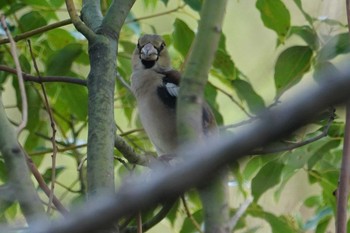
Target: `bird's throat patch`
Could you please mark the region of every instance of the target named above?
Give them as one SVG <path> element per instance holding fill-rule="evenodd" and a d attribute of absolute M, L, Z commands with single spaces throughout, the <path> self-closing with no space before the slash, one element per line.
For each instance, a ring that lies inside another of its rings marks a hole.
<path fill-rule="evenodd" d="M 152 61 L 144 60 L 141 59 L 142 64 L 143 64 L 146 69 L 150 69 L 151 68 L 155 65 L 156 61 Z"/>

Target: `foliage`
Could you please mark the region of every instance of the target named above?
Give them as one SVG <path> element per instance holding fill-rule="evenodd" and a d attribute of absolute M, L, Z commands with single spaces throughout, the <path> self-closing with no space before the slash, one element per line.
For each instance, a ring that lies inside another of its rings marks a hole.
<path fill-rule="evenodd" d="M 333 193 L 337 188 L 341 156 L 341 148 L 344 124 L 343 120 L 340 116 L 331 125 L 325 136 L 315 142 L 299 147 L 299 142 L 310 140 L 323 132 L 330 124 L 331 113 L 325 113 L 311 125 L 269 146 L 266 150 L 276 148 L 288 148 L 279 152 L 272 152 L 267 156 L 253 156 L 236 164 L 232 183 L 238 184 L 234 189 L 238 197 L 248 198 L 251 194 L 254 200 L 235 227 L 243 232 L 259 232 L 259 225 L 248 224 L 251 218 L 264 220 L 271 228 L 273 232 L 305 232 L 311 229 L 319 233 L 326 232 L 335 214 L 335 197 Z M 227 39 L 229 32 L 223 31 L 221 39 L 210 74 L 210 82 L 205 91 L 206 98 L 214 111 L 219 124 L 227 126 L 225 130 L 229 133 L 235 133 L 235 128 L 226 125 L 237 123 L 240 119 L 228 122 L 227 116 L 233 106 L 249 119 L 254 120 L 255 114 L 268 105 L 283 104 L 283 96 L 293 87 L 311 76 L 317 81 L 319 73 L 327 69 L 337 70 L 335 59 L 350 52 L 350 41 L 342 23 L 335 19 L 321 20 L 303 9 L 303 0 L 293 0 L 298 12 L 292 9 L 292 5 L 280 0 L 256 0 L 256 8 L 267 31 L 273 30 L 276 36 L 275 60 L 273 77 L 264 77 L 272 79 L 275 85 L 275 103 L 268 100 L 250 78 L 237 66 L 241 63 L 227 47 Z M 85 153 L 87 122 L 87 87 L 66 83 L 45 83 L 47 93 L 58 131 L 57 141 L 58 147 L 58 165 L 56 169 L 56 193 L 65 205 L 69 206 L 86 195 Z M 131 12 L 120 35 L 118 61 L 118 75 L 115 98 L 116 123 L 118 127 L 118 131 L 139 154 L 152 154 L 154 150 L 143 131 L 137 130 L 141 127 L 135 107 L 135 101 L 127 86 L 131 72 L 130 58 L 140 32 L 147 24 L 140 20 L 134 20 L 146 16 L 135 10 Z M 67 76 L 85 80 L 89 71 L 88 46 L 86 40 L 70 26 L 48 30 L 28 38 L 31 42 L 34 55 L 39 66 L 40 76 Z M 29 120 L 24 136 L 19 139 L 37 167 L 39 167 L 46 182 L 51 183 L 52 169 L 49 157 L 52 152 L 52 146 L 50 142 L 52 131 L 45 108 L 43 96 L 39 84 L 32 82 L 26 82 L 29 108 Z M 14 36 L 54 23 L 66 18 L 68 14 L 62 14 L 65 1 L 33 0 L 13 1 L 0 2 L 0 11 L 6 15 L 9 28 Z M 174 67 L 181 68 L 186 61 L 196 31 L 184 15 L 198 16 L 202 0 L 184 0 L 179 2 L 187 7 L 178 7 L 172 25 L 168 26 L 170 32 L 162 33 L 171 52 Z M 291 194 L 302 190 L 291 190 L 287 187 L 293 179 L 300 179 L 301 173 L 304 180 L 318 192 L 305 193 L 298 202 L 302 207 L 313 213 L 308 216 L 298 209 L 281 213 L 261 200 L 273 194 L 275 198 L 274 205 L 278 206 L 280 198 L 288 199 Z M 11 121 L 16 125 L 21 109 L 21 100 L 16 76 L 0 69 L 0 84 L 4 103 Z M 177 204 L 167 216 L 171 226 L 176 227 L 174 222 L 180 222 L 181 232 L 196 232 L 191 217 L 183 215 L 183 205 Z M 20 62 L 24 72 L 37 76 L 26 40 L 17 41 Z M 115 149 L 115 169 L 118 184 L 124 176 L 129 175 L 132 164 L 125 162 L 122 154 Z M 193 217 L 200 225 L 203 216 L 196 192 L 192 191 L 185 195 Z M 0 221 L 11 222 L 21 216 L 17 211 L 17 203 L 9 203 L 1 207 Z M 142 4 L 150 12 L 165 8 L 170 11 L 176 1 L 165 0 L 161 1 L 143 0 Z M 14 64 L 9 52 L 9 45 L 0 41 L 0 64 L 13 68 Z M 7 178 L 4 163 L 0 159 L 0 181 L 5 184 Z M 301 14 L 304 19 L 302 25 L 293 24 L 293 14 Z M 143 215 L 145 219 L 150 219 L 157 211 L 151 210 Z M 317 31 L 322 25 L 330 28 L 327 33 Z M 231 100 L 230 107 L 225 106 L 227 96 Z M 138 172 L 145 169 L 137 165 L 134 172 Z M 5 38 L 4 32 L 0 30 L 0 39 Z M 233 4 L 244 4 L 237 1 Z M 152 28 L 156 33 L 158 28 Z"/>

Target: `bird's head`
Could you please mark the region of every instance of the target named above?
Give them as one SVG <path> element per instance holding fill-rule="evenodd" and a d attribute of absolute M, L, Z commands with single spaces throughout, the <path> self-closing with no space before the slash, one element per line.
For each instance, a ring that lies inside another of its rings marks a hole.
<path fill-rule="evenodd" d="M 169 55 L 167 51 L 165 42 L 161 36 L 154 34 L 146 34 L 139 38 L 138 43 L 133 55 L 133 65 L 134 69 L 140 68 L 147 69 L 154 69 L 160 71 L 169 70 L 171 65 Z"/>

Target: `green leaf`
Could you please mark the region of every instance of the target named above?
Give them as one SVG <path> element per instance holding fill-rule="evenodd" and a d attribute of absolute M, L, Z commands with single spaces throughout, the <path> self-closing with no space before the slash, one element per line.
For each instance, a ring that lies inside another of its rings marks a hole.
<path fill-rule="evenodd" d="M 46 33 L 48 42 L 49 42 L 50 47 L 54 50 L 58 50 L 74 42 L 75 40 L 73 36 L 67 31 L 63 29 L 60 28 L 56 28 L 58 29 L 51 30 Z"/>
<path fill-rule="evenodd" d="M 311 27 L 313 24 L 313 20 L 311 16 L 306 12 L 304 10 L 302 6 L 302 4 L 301 0 L 294 0 L 294 2 L 302 13 L 305 18 L 308 22 Z"/>
<path fill-rule="evenodd" d="M 45 0 L 21 0 L 28 5 L 32 6 L 33 7 L 37 6 L 40 7 L 49 8 L 52 6 Z M 54 2 L 58 0 L 54 0 L 53 2 Z"/>
<path fill-rule="evenodd" d="M 54 86 L 52 85 L 48 86 L 48 91 L 54 104 L 54 109 L 64 116 L 68 119 L 72 118 L 81 121 L 85 121 L 87 117 L 87 91 L 85 87 L 63 84 L 55 84 Z"/>
<path fill-rule="evenodd" d="M 82 47 L 80 44 L 74 43 L 73 44 L 69 44 L 62 49 L 56 52 L 51 56 L 49 58 L 47 62 L 47 71 L 46 71 L 48 75 L 67 75 L 70 70 L 72 65 L 76 58 L 80 55 L 82 51 Z"/>
<path fill-rule="evenodd" d="M 169 0 L 161 0 L 164 4 L 166 7 L 168 4 Z"/>
<path fill-rule="evenodd" d="M 157 5 L 158 0 L 145 0 L 143 1 L 146 8 L 149 8 L 150 7 L 154 9 Z"/>
<path fill-rule="evenodd" d="M 251 84 L 245 81 L 240 79 L 237 79 L 232 81 L 233 88 L 234 88 L 238 96 L 241 100 L 246 102 L 248 106 L 250 111 L 254 113 L 258 113 L 259 111 L 265 107 L 265 105 L 264 101 L 261 96 L 257 94 L 251 85 Z"/>
<path fill-rule="evenodd" d="M 233 80 L 237 78 L 238 73 L 232 60 L 229 54 L 225 51 L 221 49 L 218 49 L 216 52 L 213 64 L 213 67 L 222 73 L 222 74 L 226 79 Z"/>
<path fill-rule="evenodd" d="M 331 220 L 332 220 L 332 216 L 332 215 L 325 218 L 320 221 L 316 228 L 315 233 L 326 233 L 326 231 Z M 348 228 L 349 230 L 349 225 Z"/>
<path fill-rule="evenodd" d="M 347 33 L 341 33 L 343 34 L 339 34 L 332 37 L 319 52 L 318 57 L 317 55 L 318 62 L 323 62 L 332 59 L 341 54 L 349 53 L 350 51 L 350 45 L 349 34 Z"/>
<path fill-rule="evenodd" d="M 1 179 L 2 183 L 5 183 L 7 181 L 8 177 L 7 171 L 4 163 L 1 159 L 0 161 L 0 181 Z"/>
<path fill-rule="evenodd" d="M 308 165 L 308 169 L 311 170 L 316 164 L 319 161 L 329 154 L 332 149 L 337 148 L 340 144 L 340 140 L 329 140 L 331 141 L 326 141 L 321 147 L 316 150 L 312 150 L 312 155 L 308 161 L 307 163 Z"/>
<path fill-rule="evenodd" d="M 21 54 L 19 57 L 20 65 L 23 72 L 27 73 L 31 73 L 31 65 L 29 61 L 28 60 L 25 55 Z"/>
<path fill-rule="evenodd" d="M 47 184 L 51 182 L 52 174 L 52 168 L 48 168 L 44 173 L 43 175 L 42 175 L 44 179 Z M 61 166 L 60 167 L 56 167 L 55 173 L 56 179 L 65 169 L 65 167 Z"/>
<path fill-rule="evenodd" d="M 267 221 L 271 227 L 272 231 L 272 233 L 293 233 L 298 232 L 297 230 L 293 228 L 293 223 L 287 218 L 283 216 L 276 217 L 278 216 L 275 215 L 270 213 L 263 210 L 263 208 L 255 204 L 251 204 L 247 211 L 247 213 L 255 217 L 263 219 Z"/>
<path fill-rule="evenodd" d="M 47 23 L 46 19 L 38 12 L 36 11 L 30 11 L 30 12 L 25 14 L 20 18 L 19 22 L 21 26 L 21 30 L 24 32 L 32 30 L 42 26 L 45 26 Z"/>
<path fill-rule="evenodd" d="M 256 203 L 262 194 L 279 183 L 281 178 L 281 173 L 285 165 L 277 161 L 273 160 L 262 167 L 262 168 L 256 175 L 253 179 L 251 184 L 252 194 Z"/>
<path fill-rule="evenodd" d="M 181 55 L 185 58 L 190 49 L 195 34 L 194 33 L 189 27 L 186 23 L 178 18 L 176 18 L 176 19 L 173 26 L 174 26 L 174 30 L 172 34 L 173 36 L 174 43 L 174 47 L 179 51 Z"/>
<path fill-rule="evenodd" d="M 295 46 L 288 48 L 282 52 L 279 56 L 275 65 L 275 73 L 274 75 L 275 85 L 278 94 L 281 94 L 284 90 L 300 81 L 304 73 L 305 73 L 309 70 L 313 53 L 311 48 L 307 46 Z"/>
<path fill-rule="evenodd" d="M 290 32 L 288 36 L 289 37 L 292 35 L 296 35 L 303 39 L 307 44 L 311 48 L 314 50 L 317 50 L 319 45 L 318 40 L 319 42 L 316 32 L 309 26 L 292 26 Z"/>
<path fill-rule="evenodd" d="M 172 227 L 174 227 L 175 222 L 177 218 L 177 215 L 179 211 L 178 211 L 180 204 L 180 203 L 179 199 L 178 199 L 169 212 L 166 217 L 169 221 Z"/>
<path fill-rule="evenodd" d="M 201 10 L 202 0 L 184 0 L 184 2 L 188 5 L 194 10 L 198 12 Z"/>
<path fill-rule="evenodd" d="M 186 217 L 181 228 L 181 229 L 180 233 L 186 233 L 197 232 L 197 231 L 191 219 L 187 217 Z M 192 214 L 192 216 L 197 222 L 197 223 L 201 224 L 203 217 L 203 210 L 201 209 Z"/>
<path fill-rule="evenodd" d="M 256 5 L 256 6 L 260 12 L 262 20 L 265 26 L 270 29 L 274 30 L 277 34 L 278 35 L 279 41 L 283 42 L 287 34 L 290 27 L 290 14 L 288 10 L 284 4 L 281 0 L 257 0 Z"/>
<path fill-rule="evenodd" d="M 58 8 L 62 6 L 64 4 L 65 0 L 51 0 L 50 3 L 54 8 Z"/>
<path fill-rule="evenodd" d="M 253 175 L 257 172 L 257 170 L 261 168 L 262 164 L 261 157 L 259 156 L 254 156 L 248 161 L 242 173 L 244 180 L 251 180 Z"/>
<path fill-rule="evenodd" d="M 212 110 L 215 116 L 215 118 L 218 124 L 221 125 L 223 124 L 223 118 L 219 111 L 218 112 L 219 106 L 217 102 L 216 103 L 217 91 L 215 87 L 214 87 L 209 83 L 208 84 L 205 88 L 205 98 Z"/>

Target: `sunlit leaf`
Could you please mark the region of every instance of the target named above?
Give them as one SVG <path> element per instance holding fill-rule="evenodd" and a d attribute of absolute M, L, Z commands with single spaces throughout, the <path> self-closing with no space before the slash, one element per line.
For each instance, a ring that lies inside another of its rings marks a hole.
<path fill-rule="evenodd" d="M 261 168 L 262 164 L 261 158 L 260 156 L 256 156 L 252 158 L 247 162 L 247 163 L 244 169 L 243 170 L 242 174 L 245 180 L 251 180 L 253 175 Z"/>
<path fill-rule="evenodd" d="M 290 27 L 290 14 L 288 10 L 284 4 L 281 0 L 257 0 L 256 5 L 256 6 L 260 12 L 261 16 L 263 22 L 266 27 L 273 30 L 277 33 L 279 40 L 283 42 L 287 34 Z"/>
<path fill-rule="evenodd" d="M 313 52 L 311 48 L 307 46 L 293 46 L 283 51 L 279 56 L 275 65 L 275 75 L 274 73 L 275 86 L 279 94 L 284 90 L 300 81 L 304 73 L 305 73 L 309 70 L 311 63 Z"/>
<path fill-rule="evenodd" d="M 253 179 L 251 184 L 252 194 L 254 198 L 255 201 L 258 201 L 262 194 L 279 183 L 281 178 L 281 173 L 285 165 L 277 161 L 273 160 L 262 167 L 261 169 L 256 175 Z"/>
<path fill-rule="evenodd" d="M 180 52 L 183 57 L 186 57 L 187 53 L 189 52 L 192 42 L 194 38 L 194 33 L 185 22 L 178 18 L 176 18 L 176 19 L 173 26 L 174 26 L 174 30 L 172 34 L 173 36 L 174 43 L 174 47 Z"/>

